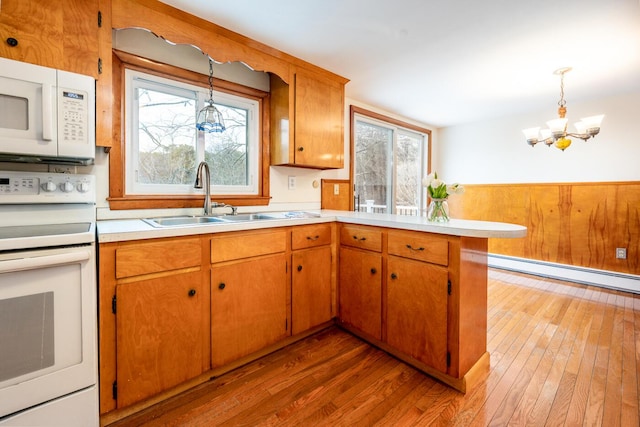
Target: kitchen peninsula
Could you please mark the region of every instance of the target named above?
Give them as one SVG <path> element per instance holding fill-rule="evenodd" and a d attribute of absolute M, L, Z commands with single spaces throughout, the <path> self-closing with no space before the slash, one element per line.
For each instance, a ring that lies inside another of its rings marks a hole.
<path fill-rule="evenodd" d="M 322 210 L 267 219 L 262 216 L 242 216 L 242 220 L 194 225 L 157 227 L 141 219 L 98 221 L 99 261 L 101 415 L 113 419 L 150 405 L 335 324 L 464 393 L 473 386 L 474 380 L 490 366 L 486 345 L 487 313 L 487 238 L 516 238 L 526 236 L 526 228 L 519 225 L 454 219 L 445 224 L 433 224 L 420 217 Z"/>

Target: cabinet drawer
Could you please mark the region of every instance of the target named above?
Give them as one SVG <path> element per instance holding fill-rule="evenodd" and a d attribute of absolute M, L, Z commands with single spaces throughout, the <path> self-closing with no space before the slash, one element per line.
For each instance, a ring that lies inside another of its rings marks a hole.
<path fill-rule="evenodd" d="M 312 225 L 295 227 L 292 232 L 292 250 L 302 249 L 312 247 L 327 245 L 331 244 L 332 239 L 331 232 L 331 224 L 316 224 Z"/>
<path fill-rule="evenodd" d="M 201 239 L 193 238 L 158 242 L 140 242 L 133 245 L 117 248 L 115 252 L 115 266 L 116 278 L 122 278 L 192 267 L 199 267 L 201 263 Z"/>
<path fill-rule="evenodd" d="M 447 238 L 430 234 L 406 232 L 395 232 L 389 232 L 388 239 L 388 254 L 446 266 L 448 265 L 448 242 Z"/>
<path fill-rule="evenodd" d="M 342 226 L 340 233 L 340 244 L 373 251 L 381 252 L 382 248 L 382 232 L 378 229 L 366 227 L 346 226 Z"/>
<path fill-rule="evenodd" d="M 277 231 L 255 232 L 240 232 L 222 235 L 216 235 L 211 238 L 211 262 L 214 263 L 258 256 L 286 251 L 286 230 L 279 230 Z"/>

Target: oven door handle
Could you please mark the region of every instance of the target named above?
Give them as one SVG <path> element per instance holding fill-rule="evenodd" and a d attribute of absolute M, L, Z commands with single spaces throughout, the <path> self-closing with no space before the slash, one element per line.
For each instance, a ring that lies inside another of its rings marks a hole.
<path fill-rule="evenodd" d="M 38 256 L 27 258 L 0 261 L 0 274 L 34 269 L 76 263 L 87 261 L 91 258 L 91 253 L 88 251 L 77 251 L 73 252 L 43 256 Z"/>

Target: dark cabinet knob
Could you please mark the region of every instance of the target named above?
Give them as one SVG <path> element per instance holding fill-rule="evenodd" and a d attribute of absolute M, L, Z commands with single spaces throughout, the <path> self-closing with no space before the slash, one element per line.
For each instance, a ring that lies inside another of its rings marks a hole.
<path fill-rule="evenodd" d="M 299 151 L 301 152 L 304 151 L 304 147 L 299 147 L 298 150 Z"/>
<path fill-rule="evenodd" d="M 18 40 L 14 38 L 10 37 L 6 39 L 7 44 L 12 47 L 14 47 L 18 45 Z"/>
<path fill-rule="evenodd" d="M 218 286 L 219 289 L 222 290 L 224 289 L 226 285 L 224 284 L 226 283 L 220 283 Z"/>
<path fill-rule="evenodd" d="M 196 290 L 194 289 L 190 289 L 188 292 L 189 297 L 192 297 L 196 295 Z"/>
<path fill-rule="evenodd" d="M 396 278 L 397 280 L 398 275 L 397 277 L 396 273 L 391 273 L 391 279 L 395 280 Z"/>
<path fill-rule="evenodd" d="M 298 265 L 297 270 L 298 271 L 302 271 L 302 267 L 303 269 L 302 265 Z"/>
<path fill-rule="evenodd" d="M 377 272 L 378 271 L 374 268 L 371 268 L 371 274 L 376 274 Z"/>

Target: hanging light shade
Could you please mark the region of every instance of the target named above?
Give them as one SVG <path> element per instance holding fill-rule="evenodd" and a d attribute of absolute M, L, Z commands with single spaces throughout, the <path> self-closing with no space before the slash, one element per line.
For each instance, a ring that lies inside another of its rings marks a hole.
<path fill-rule="evenodd" d="M 209 132 L 210 133 L 215 132 L 217 133 L 224 132 L 226 128 L 224 122 L 221 112 L 215 107 L 213 99 L 213 61 L 209 57 L 209 98 L 205 107 L 197 113 L 196 128 L 201 131 Z"/>
<path fill-rule="evenodd" d="M 554 145 L 563 151 L 571 145 L 571 140 L 567 137 L 574 137 L 586 141 L 599 133 L 602 120 L 605 115 L 600 115 L 584 118 L 579 122 L 575 123 L 576 132 L 567 132 L 568 119 L 565 117 L 566 113 L 566 102 L 564 98 L 564 74 L 571 71 L 571 67 L 566 67 L 557 70 L 553 73 L 560 76 L 560 96 L 558 112 L 558 118 L 546 122 L 548 129 L 541 129 L 539 127 L 524 129 L 523 132 L 528 144 L 533 146 L 542 140 L 548 146 Z"/>

